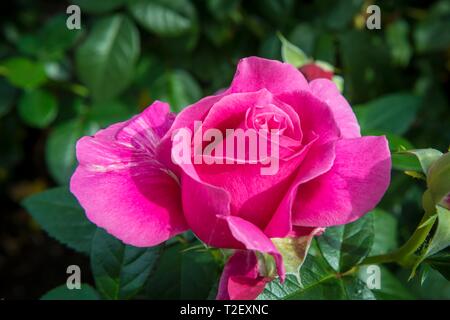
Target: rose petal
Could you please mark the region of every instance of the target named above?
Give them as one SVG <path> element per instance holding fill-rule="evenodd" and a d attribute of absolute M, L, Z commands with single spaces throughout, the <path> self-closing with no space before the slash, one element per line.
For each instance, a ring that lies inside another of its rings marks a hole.
<path fill-rule="evenodd" d="M 231 92 L 251 92 L 266 89 L 275 94 L 293 91 L 309 91 L 309 87 L 307 82 L 303 75 L 296 68 L 289 64 L 280 62 L 275 60 L 270 60 L 257 57 L 249 57 L 240 60 L 232 83 L 229 90 Z"/>
<path fill-rule="evenodd" d="M 349 223 L 357 219 L 374 208 L 381 199 L 389 184 L 391 165 L 390 154 L 386 137 L 363 137 L 361 138 L 339 140 L 336 144 L 336 158 L 332 168 L 326 173 L 299 187 L 293 208 L 293 223 L 302 226 L 324 227 Z"/>
<path fill-rule="evenodd" d="M 225 220 L 219 218 L 218 216 L 230 215 L 230 197 L 228 193 L 221 188 L 202 182 L 196 173 L 192 165 L 183 165 L 184 172 L 181 177 L 182 201 L 184 214 L 189 226 L 199 239 L 211 246 L 222 248 L 243 248 L 242 244 L 234 238 L 229 229 L 228 224 Z"/>
<path fill-rule="evenodd" d="M 289 189 L 285 194 L 280 203 L 275 213 L 266 227 L 264 231 L 270 238 L 282 238 L 294 231 L 292 217 L 293 216 L 292 209 L 294 201 L 297 195 L 298 188 L 301 184 L 311 180 L 330 170 L 333 164 L 335 157 L 335 140 L 326 144 L 319 145 L 314 142 L 311 143 L 310 148 L 305 158 L 296 173 L 296 176 L 292 182 Z"/>
<path fill-rule="evenodd" d="M 277 199 L 281 199 L 289 188 L 294 178 L 296 169 L 307 154 L 307 147 L 299 156 L 288 161 L 280 161 L 278 164 L 278 171 L 273 175 L 261 175 L 261 169 L 270 165 L 248 164 L 196 165 L 195 167 L 201 181 L 211 184 L 226 190 L 230 198 L 230 210 L 231 214 L 241 217 L 251 222 L 261 228 L 265 228 L 279 204 Z"/>
<path fill-rule="evenodd" d="M 273 256 L 275 260 L 278 274 L 282 283 L 285 278 L 285 270 L 281 254 L 278 251 L 275 246 L 272 242 L 261 230 L 251 223 L 239 217 L 231 216 L 224 216 L 223 219 L 227 222 L 230 229 L 235 239 L 241 242 L 245 247 L 248 250 L 256 251 L 269 254 Z"/>
<path fill-rule="evenodd" d="M 284 93 L 277 96 L 280 100 L 289 105 L 298 113 L 302 126 L 302 130 L 304 138 L 304 144 L 308 143 L 317 137 L 319 138 L 316 144 L 322 144 L 340 138 L 341 134 L 333 115 L 328 105 L 323 102 L 309 92 L 299 91 L 294 92 Z"/>
<path fill-rule="evenodd" d="M 208 113 L 213 104 L 223 98 L 224 94 L 216 95 L 206 97 L 191 105 L 185 108 L 176 116 L 170 129 L 162 138 L 157 148 L 160 160 L 163 164 L 178 174 L 180 173 L 180 168 L 173 163 L 171 158 L 172 138 L 172 134 L 177 130 L 181 128 L 186 128 L 194 132 L 194 121 L 203 121 L 204 118 Z"/>
<path fill-rule="evenodd" d="M 209 128 L 215 128 L 220 130 L 242 128 L 248 128 L 245 125 L 246 116 L 249 110 L 253 107 L 266 107 L 279 108 L 281 113 L 285 113 L 291 124 L 289 130 L 292 136 L 298 140 L 301 140 L 301 128 L 298 114 L 289 106 L 276 99 L 267 89 L 262 89 L 254 92 L 236 93 L 227 95 L 213 105 L 204 120 L 203 126 L 205 130 Z"/>
<path fill-rule="evenodd" d="M 156 102 L 141 114 L 126 123 L 117 124 L 100 131 L 93 137 L 84 137 L 77 142 L 77 156 L 79 165 L 71 179 L 70 187 L 91 221 L 126 243 L 136 246 L 150 246 L 158 244 L 179 233 L 185 231 L 187 227 L 181 209 L 181 196 L 177 178 L 161 165 L 155 152 L 157 143 L 170 125 L 173 119 L 169 112 L 168 105 L 160 102 Z"/>
<path fill-rule="evenodd" d="M 216 299 L 221 300 L 254 300 L 263 292 L 265 285 L 270 279 L 260 276 L 258 269 L 258 262 L 255 253 L 251 251 L 237 251 L 231 256 L 226 265 L 221 276 L 218 293 Z"/>
<path fill-rule="evenodd" d="M 310 87 L 313 94 L 329 106 L 334 116 L 334 118 L 341 132 L 343 138 L 356 138 L 361 136 L 360 132 L 360 128 L 355 115 L 352 109 L 346 100 L 341 94 L 336 86 L 332 81 L 325 79 L 316 79 L 309 83 Z"/>
<path fill-rule="evenodd" d="M 279 274 L 282 279 L 284 278 L 284 268 L 282 262 L 282 258 L 269 238 L 254 224 L 239 217 L 230 215 L 230 197 L 228 193 L 221 188 L 200 181 L 193 168 L 185 165 L 183 170 L 188 173 L 182 176 L 182 188 L 183 208 L 186 219 L 189 226 L 199 239 L 211 246 L 223 248 L 253 250 L 273 255 L 277 265 L 277 269 Z"/>

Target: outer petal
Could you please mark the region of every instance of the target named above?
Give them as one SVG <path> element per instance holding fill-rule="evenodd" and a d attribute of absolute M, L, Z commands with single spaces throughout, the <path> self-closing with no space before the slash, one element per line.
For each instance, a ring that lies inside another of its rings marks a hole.
<path fill-rule="evenodd" d="M 265 88 L 274 94 L 293 91 L 309 91 L 309 87 L 307 82 L 302 73 L 288 63 L 283 63 L 278 61 L 265 59 L 257 57 L 249 57 L 240 60 L 238 67 L 229 91 L 234 92 L 251 92 L 260 90 Z"/>
<path fill-rule="evenodd" d="M 266 227 L 264 231 L 270 238 L 283 238 L 292 232 L 297 233 L 296 227 L 293 226 L 292 215 L 292 209 L 297 193 L 298 187 L 302 184 L 312 180 L 330 170 L 333 164 L 335 157 L 335 141 L 324 144 L 316 144 L 313 142 L 308 153 L 303 162 L 302 162 L 290 187 L 282 199 L 275 213 Z"/>
<path fill-rule="evenodd" d="M 284 280 L 284 269 L 281 256 L 269 238 L 255 225 L 250 222 L 238 217 L 230 215 L 230 197 L 228 193 L 221 188 L 199 181 L 198 177 L 192 167 L 187 166 L 183 169 L 189 173 L 182 176 L 182 190 L 183 206 L 184 212 L 187 222 L 194 233 L 204 242 L 209 245 L 216 247 L 257 251 L 270 254 L 274 257 L 280 277 Z"/>
<path fill-rule="evenodd" d="M 155 151 L 161 137 L 167 130 L 173 120 L 167 104 L 156 102 L 141 114 L 126 123 L 114 125 L 100 131 L 93 137 L 83 137 L 77 144 L 77 156 L 79 165 L 71 180 L 71 191 L 75 195 L 91 221 L 126 243 L 136 246 L 150 246 L 158 244 L 187 229 L 181 209 L 181 197 L 177 178 L 164 167 L 159 161 Z"/>
<path fill-rule="evenodd" d="M 285 277 L 285 269 L 283 264 L 282 257 L 270 239 L 259 229 L 255 226 L 249 222 L 241 218 L 233 216 L 228 216 L 224 218 L 227 222 L 233 236 L 244 245 L 247 250 L 257 251 L 270 254 L 274 257 L 276 264 L 278 273 L 282 282 L 284 281 Z"/>
<path fill-rule="evenodd" d="M 211 246 L 223 248 L 237 248 L 241 249 L 245 247 L 231 235 L 227 222 L 223 219 L 221 219 L 217 216 L 223 216 L 230 215 L 230 196 L 224 189 L 201 182 L 195 172 L 192 166 L 185 166 L 186 174 L 182 174 L 181 179 L 182 199 L 184 215 L 189 226 L 192 230 L 202 241 Z"/>
<path fill-rule="evenodd" d="M 361 138 L 339 140 L 336 145 L 336 158 L 330 171 L 309 182 L 299 186 L 293 209 L 294 214 L 293 219 L 294 224 L 302 226 L 309 226 L 324 227 L 349 223 L 357 219 L 375 207 L 381 199 L 389 184 L 390 179 L 391 161 L 386 137 L 365 137 Z"/>
<path fill-rule="evenodd" d="M 252 300 L 257 298 L 264 289 L 265 285 L 271 279 L 259 276 L 258 263 L 255 253 L 251 251 L 237 251 L 228 261 L 223 271 L 220 281 L 217 299 L 220 300 Z"/>
<path fill-rule="evenodd" d="M 346 100 L 341 94 L 335 84 L 331 81 L 327 79 L 316 79 L 309 83 L 312 92 L 316 97 L 326 103 L 330 108 L 334 116 L 336 122 L 341 132 L 343 138 L 356 138 L 361 136 L 360 132 L 360 128 L 355 115 L 352 109 Z"/>

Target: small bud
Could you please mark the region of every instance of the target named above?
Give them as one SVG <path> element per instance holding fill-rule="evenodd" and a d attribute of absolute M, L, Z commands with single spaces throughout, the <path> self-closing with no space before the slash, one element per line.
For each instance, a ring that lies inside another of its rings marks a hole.
<path fill-rule="evenodd" d="M 428 187 L 431 193 L 434 202 L 450 210 L 450 152 L 443 155 L 432 164 L 429 170 L 427 181 Z"/>
<path fill-rule="evenodd" d="M 329 70 L 327 70 L 324 68 L 315 63 L 309 63 L 300 67 L 299 70 L 305 77 L 308 81 L 309 82 L 316 79 L 324 78 L 330 80 L 334 79 L 333 78 L 333 71 Z"/>

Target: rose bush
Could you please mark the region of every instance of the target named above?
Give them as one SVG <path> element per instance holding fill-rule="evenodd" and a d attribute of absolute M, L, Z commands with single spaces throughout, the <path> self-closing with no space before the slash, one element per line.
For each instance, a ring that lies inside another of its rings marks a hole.
<path fill-rule="evenodd" d="M 236 250 L 229 260 L 222 275 L 218 295 L 219 299 L 249 299 L 257 297 L 270 277 L 261 271 L 257 253 L 270 254 L 275 261 L 280 279 L 286 277 L 283 257 L 271 239 L 303 236 L 310 237 L 327 227 L 352 222 L 374 208 L 381 198 L 389 185 L 391 164 L 387 140 L 383 137 L 361 137 L 359 126 L 352 110 L 333 82 L 326 79 L 317 79 L 308 83 L 300 72 L 289 64 L 255 57 L 240 60 L 231 86 L 221 93 L 206 97 L 184 109 L 177 115 L 170 113 L 168 104 L 157 101 L 140 114 L 128 121 L 115 124 L 90 136 L 84 137 L 77 142 L 77 157 L 79 164 L 71 180 L 70 187 L 91 221 L 127 244 L 142 247 L 156 245 L 186 230 L 192 230 L 199 239 L 211 246 Z M 183 127 L 194 131 L 194 121 L 203 121 L 204 126 L 221 130 L 237 128 L 273 128 L 279 130 L 279 171 L 274 175 L 260 175 L 261 164 L 174 164 L 171 159 L 172 134 Z"/>

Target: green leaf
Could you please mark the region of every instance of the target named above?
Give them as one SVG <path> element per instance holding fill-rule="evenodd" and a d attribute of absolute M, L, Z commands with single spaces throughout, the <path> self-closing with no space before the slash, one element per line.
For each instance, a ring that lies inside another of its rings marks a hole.
<path fill-rule="evenodd" d="M 198 100 L 202 97 L 202 91 L 196 80 L 188 73 L 182 70 L 174 70 L 176 71 L 166 73 L 156 80 L 151 90 L 152 98 L 168 102 L 173 112 L 178 112 L 185 107 Z"/>
<path fill-rule="evenodd" d="M 39 51 L 40 51 L 40 42 L 38 36 L 34 34 L 25 34 L 18 39 L 17 44 L 17 48 L 20 53 L 25 55 L 28 56 L 37 56 Z"/>
<path fill-rule="evenodd" d="M 401 152 L 398 153 L 401 154 L 407 154 L 415 156 L 419 161 L 422 170 L 421 170 L 426 176 L 428 173 L 428 171 L 430 167 L 436 160 L 442 156 L 442 152 L 439 151 L 434 149 L 429 148 L 427 149 L 418 149 L 408 150 Z"/>
<path fill-rule="evenodd" d="M 206 5 L 210 14 L 214 16 L 217 19 L 223 21 L 229 18 L 239 19 L 239 10 L 240 0 L 207 0 Z"/>
<path fill-rule="evenodd" d="M 273 23 L 279 26 L 285 24 L 287 20 L 287 16 L 294 10 L 295 0 L 260 0 L 257 7 L 263 15 L 263 17 L 258 17 Z"/>
<path fill-rule="evenodd" d="M 432 239 L 430 243 L 427 247 L 426 253 L 426 257 L 430 256 L 450 246 L 450 211 L 438 205 L 436 208 L 438 216 L 437 223 L 437 227 L 435 231 Z"/>
<path fill-rule="evenodd" d="M 15 88 L 8 84 L 5 80 L 0 78 L 0 118 L 8 113 L 11 109 L 13 105 L 14 100 L 16 96 L 16 92 Z"/>
<path fill-rule="evenodd" d="M 218 266 L 211 253 L 203 251 L 203 252 L 189 251 L 182 254 L 180 280 L 181 278 L 180 291 L 180 299 L 204 299 L 208 296 L 210 296 L 212 290 L 216 289 L 220 275 Z"/>
<path fill-rule="evenodd" d="M 420 163 L 417 158 L 409 154 L 402 152 L 395 152 L 391 154 L 392 163 L 392 167 L 397 170 L 404 171 L 421 172 L 422 170 Z"/>
<path fill-rule="evenodd" d="M 177 244 L 165 248 L 154 273 L 149 279 L 146 289 L 146 298 L 153 299 L 205 299 L 211 295 L 215 296 L 212 290 L 216 289 L 220 273 L 219 267 L 212 255 L 208 250 L 200 250 L 181 244 Z"/>
<path fill-rule="evenodd" d="M 129 7 L 130 12 L 136 20 L 143 28 L 162 36 L 177 36 L 186 32 L 194 28 L 196 17 L 195 9 L 188 0 L 139 0 L 130 2 Z"/>
<path fill-rule="evenodd" d="M 306 259 L 300 273 L 301 282 L 299 281 L 299 277 L 295 275 L 289 274 L 287 276 L 284 284 L 280 283 L 279 279 L 275 279 L 267 284 L 263 293 L 257 298 L 264 300 L 278 300 L 289 299 L 292 297 L 298 296 L 306 291 L 319 287 L 322 283 L 326 283 L 328 281 L 333 281 L 336 279 L 335 274 L 328 264 L 321 255 L 315 256 L 309 254 Z"/>
<path fill-rule="evenodd" d="M 374 223 L 374 239 L 372 247 L 369 256 L 385 254 L 392 251 L 398 247 L 397 234 L 397 220 L 394 216 L 387 212 L 380 209 L 375 209 L 369 214 L 373 215 Z"/>
<path fill-rule="evenodd" d="M 141 248 L 126 245 L 103 230 L 98 228 L 93 238 L 91 252 L 91 266 L 97 289 L 106 299 L 130 299 L 142 290 L 148 277 L 156 264 L 161 247 Z"/>
<path fill-rule="evenodd" d="M 72 30 L 68 29 L 66 25 L 67 15 L 59 14 L 49 19 L 39 32 L 37 37 L 38 45 L 38 55 L 44 59 L 61 58 L 64 51 L 70 49 L 80 37 L 84 29 L 76 29 Z"/>
<path fill-rule="evenodd" d="M 291 43 L 299 48 L 308 56 L 312 56 L 314 53 L 315 44 L 317 39 L 318 34 L 316 29 L 309 24 L 305 23 L 301 23 L 295 27 L 288 37 Z"/>
<path fill-rule="evenodd" d="M 335 271 L 343 273 L 349 270 L 363 260 L 367 256 L 371 249 L 374 239 L 373 214 L 366 214 L 366 215 L 349 224 L 341 226 L 327 228 L 324 234 L 323 234 L 317 238 L 319 248 L 325 259 Z"/>
<path fill-rule="evenodd" d="M 410 44 L 408 39 L 409 37 L 409 24 L 404 20 L 400 19 L 388 25 L 386 32 L 386 39 L 391 51 L 391 55 L 394 61 L 397 65 L 404 66 L 408 65 L 413 52 Z"/>
<path fill-rule="evenodd" d="M 80 289 L 73 289 L 69 290 L 65 284 L 57 287 L 51 290 L 42 296 L 40 300 L 99 300 L 100 298 L 98 292 L 92 287 L 88 284 L 82 283 Z"/>
<path fill-rule="evenodd" d="M 258 56 L 269 59 L 276 60 L 280 60 L 282 59 L 281 54 L 281 44 L 279 38 L 274 34 L 270 34 L 263 40 L 259 48 L 258 52 Z"/>
<path fill-rule="evenodd" d="M 307 56 L 302 50 L 291 43 L 280 33 L 279 32 L 278 36 L 282 44 L 282 57 L 283 61 L 288 63 L 292 65 L 297 68 L 298 68 L 305 64 L 310 60 Z"/>
<path fill-rule="evenodd" d="M 438 271 L 449 281 L 450 281 L 450 247 L 446 247 L 448 248 L 429 257 L 424 261 L 428 264 L 432 266 L 431 267 Z"/>
<path fill-rule="evenodd" d="M 118 14 L 100 20 L 94 25 L 93 29 L 84 43 L 80 46 L 76 52 L 76 60 L 77 72 L 80 79 L 90 90 L 95 100 L 108 100 L 118 95 L 128 87 L 134 73 L 135 64 L 138 58 L 140 50 L 140 42 L 138 30 L 130 19 L 122 15 Z"/>
<path fill-rule="evenodd" d="M 420 98 L 411 94 L 399 93 L 381 97 L 381 98 L 371 101 L 363 105 L 356 106 L 354 109 L 361 127 L 363 133 L 369 130 L 379 130 L 400 135 L 406 132 L 415 119 L 421 102 Z"/>
<path fill-rule="evenodd" d="M 422 286 L 427 279 L 429 274 L 429 272 L 431 269 L 431 267 L 427 264 L 422 264 L 420 267 L 419 275 L 421 284 Z"/>
<path fill-rule="evenodd" d="M 17 46 L 20 52 L 27 55 L 36 57 L 41 61 L 47 62 L 53 60 L 62 60 L 64 52 L 72 47 L 80 37 L 84 30 L 82 29 L 69 29 L 66 24 L 68 15 L 64 14 L 57 14 L 47 20 L 42 28 L 39 28 L 37 32 L 24 34 L 18 39 Z"/>
<path fill-rule="evenodd" d="M 345 80 L 345 95 L 354 105 L 358 103 L 366 102 L 379 97 L 381 93 L 392 92 L 393 88 L 399 88 L 398 83 L 404 83 L 404 77 L 393 67 L 389 52 L 378 32 L 369 32 L 363 28 L 363 30 L 351 30 L 340 32 L 337 36 L 339 43 L 339 47 L 343 76 Z M 380 115 L 385 114 L 381 110 Z M 366 119 L 371 121 L 370 117 Z M 361 129 L 365 129 L 363 125 Z M 328 7 L 327 11 L 331 10 Z M 397 131 L 391 133 L 398 133 Z"/>
<path fill-rule="evenodd" d="M 448 300 L 450 296 L 450 281 L 448 281 L 437 271 L 431 268 L 428 272 L 426 280 L 422 284 L 420 278 L 416 277 L 408 281 L 408 271 L 403 269 L 404 273 L 400 273 L 399 278 L 403 280 L 406 284 L 411 292 L 419 299 L 438 300 Z"/>
<path fill-rule="evenodd" d="M 25 199 L 22 204 L 43 229 L 51 236 L 70 247 L 78 251 L 85 253 L 89 253 L 92 239 L 95 232 L 96 228 L 86 217 L 84 212 L 72 194 L 67 189 L 62 187 L 48 190 L 31 196 Z"/>
<path fill-rule="evenodd" d="M 67 184 L 77 165 L 76 156 L 75 152 L 76 152 L 75 146 L 78 139 L 85 135 L 90 135 L 97 131 L 99 127 L 97 123 L 76 119 L 61 124 L 53 129 L 48 138 L 46 146 L 46 164 L 53 178 L 60 184 Z"/>
<path fill-rule="evenodd" d="M 417 24 L 414 34 L 414 38 L 416 46 L 418 52 L 425 53 L 441 50 L 446 50 L 450 44 L 450 34 L 447 32 L 443 32 L 443 30 L 449 30 L 450 26 L 450 6 L 448 1 L 437 1 L 429 11 L 427 17 Z"/>
<path fill-rule="evenodd" d="M 70 2 L 77 5 L 81 7 L 80 8 L 82 13 L 84 12 L 97 14 L 104 13 L 111 11 L 118 8 L 126 3 L 127 3 L 128 0 L 103 0 L 99 1 L 85 0 L 74 0 Z"/>
<path fill-rule="evenodd" d="M 411 142 L 409 141 L 405 138 L 401 136 L 395 134 L 389 133 L 383 133 L 382 131 L 376 130 L 371 130 L 367 132 L 370 135 L 385 135 L 388 140 L 389 146 L 389 150 L 390 148 L 391 152 L 396 152 L 414 148 Z"/>
<path fill-rule="evenodd" d="M 24 58 L 18 57 L 14 57 L 6 61 L 2 64 L 5 69 L 5 75 L 11 84 L 17 87 L 25 89 L 31 89 L 39 87 L 47 81 L 44 65 L 41 63 L 37 62 Z"/>
<path fill-rule="evenodd" d="M 416 270 L 423 261 L 427 258 L 450 246 L 450 211 L 436 204 L 435 209 L 436 214 L 432 215 L 429 223 L 433 223 L 436 227 L 433 234 L 430 239 L 425 241 L 423 246 L 420 250 L 419 256 L 414 258 L 415 260 L 410 277 L 414 277 Z M 419 228 L 423 227 L 426 224 L 422 224 Z"/>
<path fill-rule="evenodd" d="M 430 192 L 435 203 L 441 205 L 446 208 L 450 209 L 450 151 L 437 159 L 434 157 L 435 160 L 430 167 L 428 171 L 427 180 L 427 185 Z"/>
<path fill-rule="evenodd" d="M 373 294 L 362 281 L 353 276 L 337 277 L 336 273 L 329 266 L 322 256 L 318 256 L 308 255 L 301 270 L 301 284 L 295 275 L 287 275 L 285 283 L 281 284 L 278 279 L 267 284 L 264 291 L 258 298 L 262 300 L 308 300 L 327 299 L 331 300 L 346 299 L 358 300 L 363 299 L 374 299 Z"/>
<path fill-rule="evenodd" d="M 27 91 L 21 96 L 18 104 L 18 108 L 19 114 L 23 121 L 29 125 L 34 127 L 41 128 L 48 126 L 56 117 L 58 112 L 58 106 L 56 98 L 48 92 L 40 89 L 37 90 Z"/>
<path fill-rule="evenodd" d="M 343 0 L 336 0 L 338 1 L 324 2 L 328 4 L 326 13 L 324 17 L 322 18 L 326 25 L 334 30 L 338 30 L 343 29 L 350 24 L 355 15 L 361 10 L 364 2 L 363 0 L 355 0 L 351 1 Z"/>
<path fill-rule="evenodd" d="M 332 65 L 335 64 L 336 48 L 335 43 L 335 39 L 331 33 L 323 33 L 318 36 L 317 41 L 314 52 L 314 58 L 317 62 L 317 60 L 322 60 Z"/>
<path fill-rule="evenodd" d="M 366 130 L 365 134 L 370 135 L 385 135 L 388 140 L 389 144 L 389 148 L 391 152 L 392 166 L 394 169 L 404 171 L 414 171 L 421 172 L 421 166 L 419 160 L 413 154 L 409 154 L 403 151 L 410 149 L 414 149 L 413 144 L 403 137 L 395 134 L 383 132 L 379 130 Z"/>
<path fill-rule="evenodd" d="M 163 248 L 160 258 L 154 272 L 149 279 L 144 295 L 150 299 L 179 299 L 181 292 L 181 284 L 182 280 L 181 276 L 182 260 L 182 250 L 186 248 L 181 245 L 175 245 Z"/>
<path fill-rule="evenodd" d="M 91 108 L 87 111 L 86 115 L 89 120 L 99 125 L 99 127 L 106 127 L 114 123 L 120 122 L 132 117 L 132 113 L 122 102 L 115 100 L 111 101 L 94 103 Z"/>
<path fill-rule="evenodd" d="M 371 290 L 377 300 L 407 300 L 414 299 L 414 296 L 396 276 L 389 271 L 386 267 L 380 266 L 380 289 L 375 288 Z M 359 278 L 361 279 L 363 283 L 367 283 L 369 277 L 373 274 L 367 270 L 368 266 L 361 266 L 361 267 L 358 273 Z"/>

